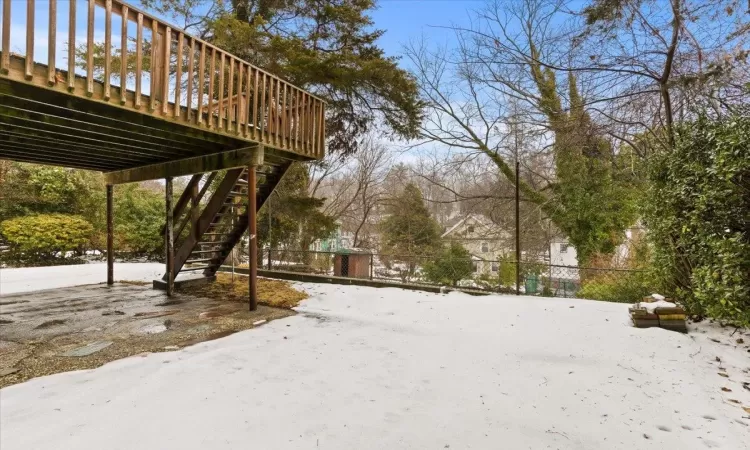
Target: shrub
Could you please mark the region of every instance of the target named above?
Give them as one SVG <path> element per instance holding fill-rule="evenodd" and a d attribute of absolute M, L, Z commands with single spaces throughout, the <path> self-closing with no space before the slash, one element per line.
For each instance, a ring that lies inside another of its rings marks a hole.
<path fill-rule="evenodd" d="M 692 314 L 708 316 L 740 325 L 750 325 L 750 194 L 750 117 L 734 117 L 715 122 L 702 119 L 679 129 L 676 148 L 672 151 L 658 153 L 651 159 L 651 186 L 644 218 L 654 252 L 653 267 L 660 291 L 681 301 Z"/>
<path fill-rule="evenodd" d="M 165 202 L 162 194 L 143 188 L 136 184 L 129 184 L 117 188 L 114 209 L 114 217 L 116 248 L 120 251 L 156 258 L 162 257 L 164 250 L 164 238 L 161 231 L 165 221 Z"/>
<path fill-rule="evenodd" d="M 426 263 L 422 269 L 423 275 L 426 280 L 434 283 L 455 286 L 463 279 L 468 278 L 472 275 L 473 271 L 472 261 L 470 253 L 460 244 L 453 242 L 438 253 L 434 259 Z"/>
<path fill-rule="evenodd" d="M 50 263 L 65 259 L 69 251 L 81 251 L 88 242 L 93 231 L 92 225 L 81 217 L 59 214 L 18 217 L 3 221 L 0 225 L 0 232 L 7 241 L 10 247 L 9 262 L 27 263 L 31 264 Z"/>
<path fill-rule="evenodd" d="M 643 297 L 651 293 L 648 280 L 647 273 L 643 271 L 622 272 L 618 271 L 606 275 L 602 275 L 585 279 L 575 296 L 579 298 L 612 302 L 631 303 L 637 302 Z"/>

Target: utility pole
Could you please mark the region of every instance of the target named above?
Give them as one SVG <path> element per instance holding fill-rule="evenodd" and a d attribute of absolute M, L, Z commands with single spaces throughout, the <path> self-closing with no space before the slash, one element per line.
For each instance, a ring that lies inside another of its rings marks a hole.
<path fill-rule="evenodd" d="M 519 180 L 520 164 L 517 158 L 516 160 L 515 169 L 515 240 L 516 262 L 516 294 L 520 296 L 521 276 L 521 257 L 520 234 L 520 201 Z"/>
<path fill-rule="evenodd" d="M 520 171 L 519 148 L 519 130 L 518 117 L 515 115 L 512 125 L 513 130 L 515 147 L 514 151 L 515 155 L 515 237 L 516 269 L 516 295 L 520 295 L 521 279 L 521 254 L 520 231 L 520 191 L 519 187 L 520 183 Z"/>

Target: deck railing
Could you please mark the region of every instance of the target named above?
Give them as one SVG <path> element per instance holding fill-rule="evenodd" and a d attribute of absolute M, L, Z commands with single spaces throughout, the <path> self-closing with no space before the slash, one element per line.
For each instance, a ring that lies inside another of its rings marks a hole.
<path fill-rule="evenodd" d="M 311 94 L 212 45 L 118 0 L 25 1 L 2 0 L 2 21 L 0 75 L 67 91 L 72 94 L 112 103 L 153 115 L 315 158 L 322 158 L 324 151 L 325 121 L 325 102 Z M 20 25 L 25 11 L 25 52 L 20 54 L 11 47 L 11 24 Z M 47 59 L 35 59 L 34 43 L 47 39 Z M 63 27 L 67 24 L 67 45 L 60 46 L 58 20 Z M 85 39 L 77 39 L 81 18 L 85 18 Z M 46 30 L 35 20 L 35 16 L 49 17 Z M 23 58 L 17 69 L 11 60 Z M 57 6 L 68 6 L 67 14 Z M 95 40 L 103 31 L 104 39 Z"/>

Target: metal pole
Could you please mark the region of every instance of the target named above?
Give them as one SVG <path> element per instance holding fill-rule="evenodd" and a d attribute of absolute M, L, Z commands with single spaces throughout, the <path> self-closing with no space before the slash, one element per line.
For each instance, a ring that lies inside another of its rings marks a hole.
<path fill-rule="evenodd" d="M 106 210 L 107 234 L 107 284 L 111 286 L 114 284 L 114 273 L 113 269 L 114 261 L 114 235 L 113 212 L 113 185 L 109 184 L 106 187 L 106 204 L 107 212 Z"/>
<path fill-rule="evenodd" d="M 267 200 L 268 224 L 268 270 L 272 270 L 272 219 L 271 200 L 273 195 L 272 191 Z"/>
<path fill-rule="evenodd" d="M 520 296 L 521 276 L 521 257 L 520 234 L 520 199 L 519 180 L 520 164 L 517 158 L 516 160 L 515 171 L 515 228 L 516 234 L 515 239 L 516 261 L 516 294 Z"/>
<path fill-rule="evenodd" d="M 232 271 L 232 284 L 234 284 L 235 280 L 235 254 L 236 256 L 235 250 L 236 246 L 235 245 L 232 249 L 231 253 Z M 232 205 L 231 208 L 231 217 L 232 229 L 234 229 L 235 223 L 235 212 L 234 205 Z"/>
<path fill-rule="evenodd" d="M 197 224 L 200 216 L 199 203 L 199 187 L 197 182 L 192 188 L 191 197 L 191 231 L 195 237 L 196 241 L 200 241 L 200 236 L 198 232 Z"/>
<path fill-rule="evenodd" d="M 166 231 L 165 236 L 166 258 L 167 280 L 167 295 L 171 297 L 174 293 L 174 228 L 173 223 L 174 219 L 173 214 L 173 178 L 168 176 L 165 180 L 166 182 L 165 194 L 166 212 Z"/>
<path fill-rule="evenodd" d="M 256 186 L 256 166 L 252 165 L 247 167 L 248 177 L 247 175 L 248 186 L 248 227 L 249 241 L 248 245 L 249 263 L 249 310 L 254 312 L 257 308 L 257 266 L 258 262 L 257 255 L 257 209 Z"/>

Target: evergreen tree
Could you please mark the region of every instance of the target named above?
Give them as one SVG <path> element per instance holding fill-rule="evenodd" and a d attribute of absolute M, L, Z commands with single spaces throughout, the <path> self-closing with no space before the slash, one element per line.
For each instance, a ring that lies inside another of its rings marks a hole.
<path fill-rule="evenodd" d="M 433 260 L 426 263 L 423 269 L 425 278 L 429 281 L 436 283 L 454 286 L 457 286 L 459 281 L 470 278 L 474 271 L 472 261 L 471 254 L 461 245 L 455 242 L 451 242 L 449 246 L 445 247 Z"/>
<path fill-rule="evenodd" d="M 422 118 L 422 103 L 419 99 L 416 81 L 408 72 L 398 67 L 396 58 L 386 56 L 376 42 L 385 32 L 376 28 L 368 13 L 376 6 L 373 0 L 214 0 L 143 0 L 144 5 L 165 14 L 184 18 L 187 28 L 223 49 L 325 99 L 328 103 L 326 128 L 328 150 L 348 153 L 356 151 L 358 138 L 378 123 L 384 123 L 394 136 L 401 138 L 415 138 Z M 196 8 L 208 3 L 209 8 Z"/>
<path fill-rule="evenodd" d="M 402 262 L 407 264 L 407 270 L 403 275 L 408 277 L 412 276 L 420 259 L 426 256 L 433 255 L 440 245 L 440 227 L 436 220 L 431 216 L 424 202 L 422 194 L 418 187 L 413 183 L 409 183 L 387 208 L 387 215 L 380 225 L 382 232 L 382 251 L 393 256 L 393 260 Z"/>

